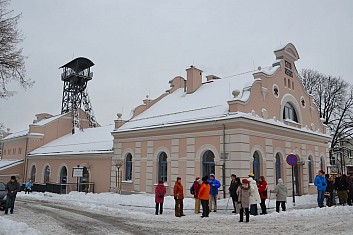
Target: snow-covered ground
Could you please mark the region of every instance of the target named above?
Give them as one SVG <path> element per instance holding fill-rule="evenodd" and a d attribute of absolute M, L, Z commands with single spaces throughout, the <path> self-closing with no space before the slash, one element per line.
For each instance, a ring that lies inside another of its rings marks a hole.
<path fill-rule="evenodd" d="M 264 234 L 312 234 L 316 233 L 325 234 L 332 234 L 332 228 L 335 228 L 335 234 L 353 234 L 352 221 L 353 207 L 347 206 L 340 206 L 321 208 L 316 208 L 316 195 L 307 195 L 296 198 L 296 205 L 293 207 L 292 198 L 288 198 L 287 208 L 287 212 L 276 213 L 274 209 L 275 205 L 275 200 L 267 201 L 265 205 L 269 205 L 268 215 L 251 216 L 250 223 L 241 224 L 237 222 L 240 217 L 231 213 L 232 209 L 232 202 L 228 199 L 219 199 L 217 213 L 211 212 L 210 217 L 201 220 L 200 215 L 194 214 L 193 210 L 194 206 L 194 200 L 190 198 L 184 199 L 185 217 L 177 218 L 174 215 L 174 201 L 173 197 L 169 196 L 165 198 L 164 208 L 165 208 L 163 215 L 154 216 L 154 195 L 146 194 L 121 195 L 113 193 L 88 194 L 75 192 L 65 195 L 61 195 L 49 193 L 39 193 L 25 194 L 22 192 L 17 196 L 18 201 L 37 202 L 45 202 L 63 205 L 84 210 L 98 214 L 121 217 L 127 218 L 132 224 L 148 227 L 153 231 L 154 225 L 159 233 L 163 234 L 163 229 L 170 229 L 176 225 L 175 230 L 169 230 L 165 234 L 170 234 L 175 233 L 182 234 L 190 230 L 191 235 L 199 232 L 204 234 L 217 232 L 217 228 L 221 234 L 230 234 L 237 230 L 239 234 L 250 234 L 261 228 L 258 232 Z M 25 221 L 17 221 L 14 216 L 16 214 L 21 214 L 21 211 L 15 208 L 15 214 L 6 216 L 0 216 L 0 234 L 40 234 L 43 230 L 33 227 L 33 225 L 24 223 Z M 179 221 L 183 221 L 175 225 Z"/>

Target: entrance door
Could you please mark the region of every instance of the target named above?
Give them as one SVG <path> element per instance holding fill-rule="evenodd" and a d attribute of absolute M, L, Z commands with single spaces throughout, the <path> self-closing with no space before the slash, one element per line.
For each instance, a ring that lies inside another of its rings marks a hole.
<path fill-rule="evenodd" d="M 215 157 L 213 152 L 209 150 L 207 150 L 203 155 L 202 162 L 203 168 L 203 172 L 202 170 L 203 175 L 201 176 L 209 176 L 211 174 L 215 174 L 215 164 L 214 159 Z"/>

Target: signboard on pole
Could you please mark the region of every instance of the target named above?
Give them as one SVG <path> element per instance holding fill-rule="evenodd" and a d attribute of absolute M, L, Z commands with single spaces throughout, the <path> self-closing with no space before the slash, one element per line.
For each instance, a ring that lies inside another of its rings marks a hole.
<path fill-rule="evenodd" d="M 287 164 L 291 165 L 289 166 L 293 166 L 297 165 L 298 161 L 298 157 L 294 154 L 289 154 L 288 156 L 287 154 L 286 160 Z"/>
<path fill-rule="evenodd" d="M 83 167 L 73 167 L 72 176 L 73 177 L 83 177 Z"/>
<path fill-rule="evenodd" d="M 291 167 L 292 165 L 292 193 L 293 201 L 293 205 L 295 205 L 295 193 L 294 191 L 295 187 L 294 180 L 295 182 L 294 175 L 294 166 L 296 166 L 298 162 L 298 157 L 294 154 L 291 154 L 287 155 L 286 159 L 287 165 L 288 163 Z"/>

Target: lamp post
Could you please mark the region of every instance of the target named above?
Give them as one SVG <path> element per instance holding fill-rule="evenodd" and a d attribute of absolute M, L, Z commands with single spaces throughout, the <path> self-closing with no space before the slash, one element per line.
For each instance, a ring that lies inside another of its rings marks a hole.
<path fill-rule="evenodd" d="M 121 189 L 120 174 L 120 168 L 122 167 L 123 163 L 123 161 L 121 160 L 117 160 L 115 161 L 116 173 L 116 183 L 117 193 L 121 194 Z"/>

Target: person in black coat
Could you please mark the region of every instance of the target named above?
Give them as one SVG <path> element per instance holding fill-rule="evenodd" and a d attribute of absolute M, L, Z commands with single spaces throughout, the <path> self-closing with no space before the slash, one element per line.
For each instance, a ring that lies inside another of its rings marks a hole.
<path fill-rule="evenodd" d="M 232 174 L 231 177 L 231 181 L 229 189 L 230 196 L 232 199 L 234 209 L 235 210 L 231 212 L 233 213 L 237 213 L 240 211 L 236 208 L 238 208 L 238 199 L 237 190 L 240 185 L 241 185 L 240 178 L 237 178 L 235 174 Z"/>
<path fill-rule="evenodd" d="M 18 182 L 17 181 L 15 176 L 11 176 L 11 177 L 10 181 L 6 184 L 5 191 L 7 194 L 7 198 L 5 206 L 5 214 L 8 214 L 8 210 L 10 209 L 10 213 L 12 214 L 14 210 L 14 205 L 17 193 L 18 192 L 20 191 L 20 186 Z"/>
<path fill-rule="evenodd" d="M 353 176 L 349 176 L 348 179 L 348 199 L 347 204 L 351 206 L 353 205 L 352 203 L 353 201 Z"/>
<path fill-rule="evenodd" d="M 345 174 L 342 175 L 342 177 L 339 173 L 337 178 L 336 176 L 335 183 L 335 189 L 337 190 L 337 194 L 339 199 L 339 203 L 340 205 L 344 205 L 347 203 L 348 193 L 347 195 L 348 185 L 347 178 Z"/>
<path fill-rule="evenodd" d="M 326 191 L 329 195 L 329 197 L 326 197 L 326 204 L 329 208 L 330 207 L 333 205 L 334 196 L 333 193 L 334 189 L 334 185 L 330 178 L 329 174 L 326 174 L 325 176 L 327 183 Z"/>

